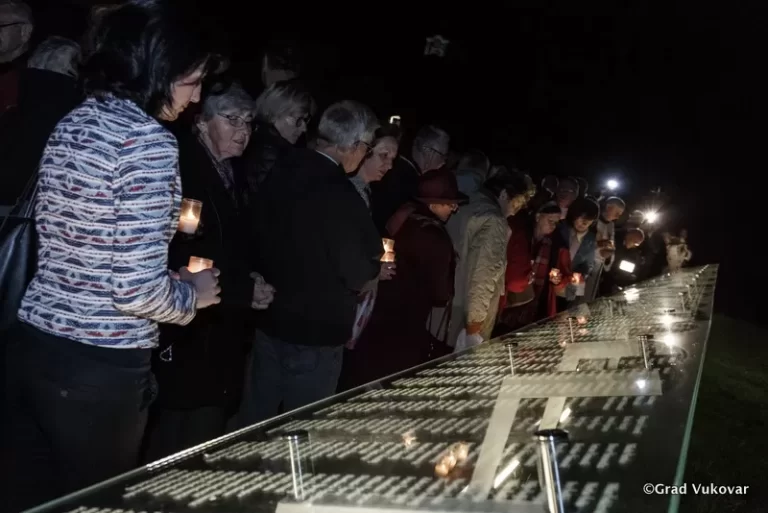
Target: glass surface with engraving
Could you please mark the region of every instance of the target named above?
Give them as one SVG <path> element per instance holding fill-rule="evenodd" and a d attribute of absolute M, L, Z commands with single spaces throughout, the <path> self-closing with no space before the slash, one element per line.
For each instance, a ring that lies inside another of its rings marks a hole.
<path fill-rule="evenodd" d="M 717 266 L 705 266 L 658 277 L 469 350 L 449 356 L 228 435 L 42 507 L 37 511 L 93 513 L 168 511 L 181 512 L 383 512 L 403 511 L 460 512 L 569 511 L 598 513 L 677 510 L 676 497 L 643 494 L 643 483 L 681 484 L 695 401 L 711 319 Z"/>

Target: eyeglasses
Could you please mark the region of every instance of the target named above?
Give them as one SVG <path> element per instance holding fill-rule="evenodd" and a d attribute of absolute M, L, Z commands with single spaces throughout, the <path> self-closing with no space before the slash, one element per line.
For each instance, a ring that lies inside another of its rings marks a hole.
<path fill-rule="evenodd" d="M 288 115 L 287 118 L 292 120 L 297 128 L 304 126 L 308 126 L 312 116 L 306 115 L 298 116 L 292 115 Z"/>
<path fill-rule="evenodd" d="M 358 143 L 364 145 L 366 148 L 366 153 L 370 153 L 373 152 L 373 146 L 367 142 L 365 141 L 359 140 Z"/>
<path fill-rule="evenodd" d="M 437 150 L 433 148 L 428 146 L 424 146 L 423 149 L 425 149 L 435 153 L 441 157 L 446 158 L 447 156 L 447 154 Z"/>
<path fill-rule="evenodd" d="M 242 117 L 236 115 L 226 114 L 217 114 L 224 118 L 228 121 L 230 125 L 236 128 L 250 127 L 252 122 L 252 121 L 247 120 Z"/>

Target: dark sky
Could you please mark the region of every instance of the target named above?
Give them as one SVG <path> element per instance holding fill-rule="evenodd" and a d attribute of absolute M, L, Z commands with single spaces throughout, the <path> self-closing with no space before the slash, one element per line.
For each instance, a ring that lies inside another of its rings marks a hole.
<path fill-rule="evenodd" d="M 697 260 L 730 262 L 732 271 L 724 271 L 736 299 L 744 300 L 744 285 L 735 273 L 756 236 L 744 218 L 760 219 L 762 207 L 748 196 L 761 190 L 763 164 L 751 152 L 762 146 L 756 115 L 757 81 L 764 58 L 758 56 L 762 15 L 748 3 L 731 4 L 717 12 L 707 13 L 668 4 L 661 11 L 644 6 L 603 9 L 598 13 L 582 7 L 527 8 L 508 1 L 503 8 L 475 9 L 465 1 L 459 9 L 449 9 L 446 3 L 418 5 L 419 11 L 410 17 L 390 4 L 369 4 L 310 12 L 296 4 L 266 8 L 254 2 L 186 0 L 183 5 L 197 5 L 212 27 L 215 19 L 241 61 L 256 60 L 264 40 L 287 34 L 303 41 L 309 78 L 322 105 L 346 96 L 369 103 L 383 117 L 399 113 L 411 131 L 424 121 L 437 121 L 448 127 L 458 148 L 479 147 L 499 158 L 507 158 L 540 176 L 546 173 L 585 175 L 593 185 L 615 175 L 627 185 L 623 195 L 637 198 L 656 185 L 673 194 L 667 218 L 673 228 L 687 226 Z M 88 0 L 37 1 L 41 24 L 48 31 L 77 32 L 81 25 L 71 3 L 89 4 Z M 440 33 L 452 42 L 444 59 L 422 57 L 426 36 Z M 239 69 L 258 71 L 255 63 Z"/>

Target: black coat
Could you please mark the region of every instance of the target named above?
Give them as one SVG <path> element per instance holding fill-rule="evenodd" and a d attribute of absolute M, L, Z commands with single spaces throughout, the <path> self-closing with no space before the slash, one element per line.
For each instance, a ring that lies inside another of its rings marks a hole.
<path fill-rule="evenodd" d="M 52 71 L 27 68 L 21 72 L 18 105 L 8 110 L 0 116 L 0 169 L 3 186 L 0 190 L 0 205 L 12 205 L 21 193 L 25 185 L 36 171 L 49 137 L 58 122 L 79 104 L 82 98 L 74 78 Z"/>
<path fill-rule="evenodd" d="M 410 160 L 400 156 L 395 161 L 392 169 L 388 171 L 380 181 L 371 184 L 371 210 L 375 225 L 382 237 L 389 237 L 386 228 L 386 224 L 392 216 L 400 207 L 414 198 L 417 192 L 420 172 L 415 164 Z"/>
<path fill-rule="evenodd" d="M 279 161 L 257 195 L 254 211 L 255 241 L 258 255 L 256 266 L 276 291 L 274 302 L 266 313 L 265 332 L 281 340 L 293 344 L 324 346 L 339 346 L 345 344 L 351 335 L 358 294 L 366 283 L 377 276 L 380 268 L 379 258 L 383 251 L 381 241 L 365 204 L 341 166 L 316 150 L 296 149 Z"/>
<path fill-rule="evenodd" d="M 179 134 L 180 162 L 183 196 L 203 202 L 200 227 L 194 236 L 176 233 L 169 250 L 169 267 L 174 270 L 187 265 L 190 256 L 209 258 L 220 271 L 221 303 L 199 311 L 193 321 L 187 326 L 161 324 L 160 347 L 155 352 L 152 366 L 160 387 L 158 403 L 161 407 L 183 409 L 210 406 L 236 407 L 239 402 L 249 341 L 253 331 L 253 312 L 250 307 L 253 289 L 248 258 L 249 232 L 243 215 L 236 202 L 225 189 L 223 183 L 206 150 L 192 133 Z M 172 344 L 172 359 L 169 363 L 160 358 Z"/>
<path fill-rule="evenodd" d="M 245 151 L 241 157 L 235 160 L 235 167 L 238 174 L 246 179 L 248 188 L 249 203 L 253 203 L 255 195 L 274 167 L 280 156 L 291 150 L 293 146 L 279 134 L 273 126 L 258 124 Z"/>

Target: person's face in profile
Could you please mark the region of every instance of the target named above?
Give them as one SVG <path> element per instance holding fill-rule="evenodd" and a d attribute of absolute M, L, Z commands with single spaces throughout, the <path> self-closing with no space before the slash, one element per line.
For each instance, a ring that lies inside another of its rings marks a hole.
<path fill-rule="evenodd" d="M 175 121 L 190 103 L 196 103 L 200 102 L 202 83 L 205 75 L 203 67 L 200 68 L 180 78 L 172 84 L 172 105 L 164 107 L 160 114 L 160 118 L 166 121 Z"/>
<path fill-rule="evenodd" d="M 608 222 L 613 222 L 619 219 L 623 215 L 624 209 L 620 205 L 614 204 L 609 204 L 604 208 L 603 218 Z"/>

